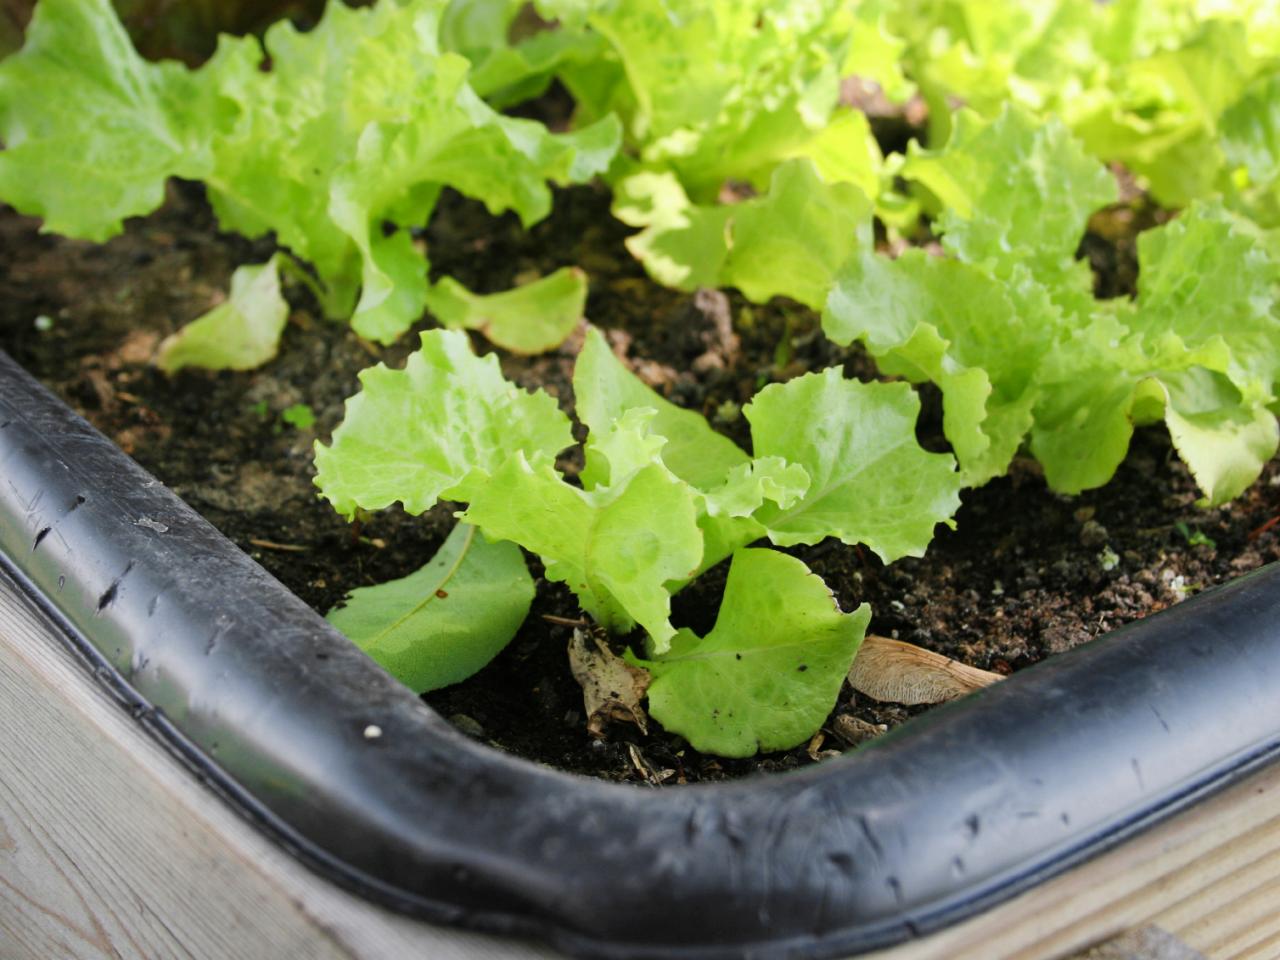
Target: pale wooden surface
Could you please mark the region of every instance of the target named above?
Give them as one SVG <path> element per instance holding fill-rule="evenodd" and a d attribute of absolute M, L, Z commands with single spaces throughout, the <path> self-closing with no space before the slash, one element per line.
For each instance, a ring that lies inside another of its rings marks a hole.
<path fill-rule="evenodd" d="M 923 941 L 868 955 L 866 960 L 1056 960 L 1129 930 L 1149 924 L 1158 925 L 1214 960 L 1275 960 L 1280 957 L 1280 900 L 1276 880 L 1280 875 L 1280 769 L 1273 768 L 1244 782 L 1117 849 L 976 918 Z"/>
<path fill-rule="evenodd" d="M 96 688 L 73 658 L 46 637 L 42 623 L 0 583 L 0 960 L 133 960 L 137 958 L 363 960 L 550 960 L 560 955 L 540 946 L 430 927 L 372 906 L 317 878 L 250 828 L 192 778 Z M 920 941 L 866 956 L 873 960 L 1058 960 L 1134 927 L 1156 923 L 1215 960 L 1277 960 L 1280 956 L 1280 768 L 1251 779 L 1134 841 L 973 920 Z"/>
<path fill-rule="evenodd" d="M 559 955 L 541 947 L 424 925 L 373 906 L 317 878 L 253 830 L 197 782 L 90 683 L 83 668 L 45 638 L 43 625 L 0 582 L 0 960 L 171 960 L 406 960 L 548 960 Z"/>

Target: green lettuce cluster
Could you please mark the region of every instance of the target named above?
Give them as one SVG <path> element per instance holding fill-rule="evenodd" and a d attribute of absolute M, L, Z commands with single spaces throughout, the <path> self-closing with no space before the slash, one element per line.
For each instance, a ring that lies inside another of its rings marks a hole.
<path fill-rule="evenodd" d="M 538 0 L 537 10 L 558 22 L 557 34 L 581 39 L 576 55 L 563 57 L 554 72 L 574 97 L 579 125 L 613 115 L 622 119 L 625 148 L 606 176 L 615 193 L 614 215 L 642 231 L 628 241 L 629 248 L 659 282 L 689 291 L 701 285 L 748 285 L 759 298 L 782 292 L 818 308 L 812 277 L 823 268 L 814 265 L 794 286 L 789 281 L 793 264 L 810 258 L 833 259 L 825 249 L 828 239 L 847 249 L 853 223 L 866 217 L 867 199 L 882 196 L 883 159 L 863 113 L 841 104 L 841 82 L 852 60 L 864 58 L 869 70 L 880 64 L 885 83 L 894 83 L 895 50 L 873 9 L 835 0 L 799 4 L 784 0 L 716 0 L 695 3 L 664 0 Z M 757 197 L 740 204 L 721 202 L 724 190 Z M 791 220 L 799 204 L 805 208 L 805 220 Z M 786 233 L 783 241 L 765 243 L 777 230 Z"/>
<path fill-rule="evenodd" d="M 213 58 L 195 71 L 172 62 L 148 63 L 135 52 L 107 0 L 41 0 L 21 51 L 0 64 L 0 199 L 45 220 L 45 230 L 101 241 L 120 231 L 123 219 L 157 209 L 169 176 L 203 181 L 222 228 L 253 237 L 273 233 L 280 244 L 315 269 L 327 313 L 350 319 L 359 334 L 387 343 L 404 332 L 436 297 L 453 322 L 503 334 L 490 303 L 429 285 L 426 258 L 411 230 L 426 223 L 444 186 L 483 201 L 493 213 L 512 209 L 528 225 L 550 212 L 549 182 L 582 182 L 605 170 L 619 145 L 619 123 L 610 117 L 566 135 L 551 134 L 542 123 L 500 115 L 468 85 L 469 61 L 439 44 L 445 0 L 404 0 L 356 10 L 332 1 L 317 27 L 304 35 L 286 21 L 269 28 L 264 39 L 223 37 Z M 561 340 L 579 319 L 585 286 L 581 276 L 519 291 L 529 311 L 553 299 L 551 343 L 507 337 L 510 346 L 543 349 Z"/>
<path fill-rule="evenodd" d="M 885 28 L 904 42 L 903 66 L 929 105 L 933 142 L 946 141 L 957 101 L 991 120 L 1010 101 L 1040 116 L 1060 118 L 1097 158 L 1119 162 L 1141 177 L 1161 204 L 1175 208 L 1231 188 L 1235 165 L 1223 136 L 1262 99 L 1280 67 L 1280 9 L 1270 0 L 1115 0 L 1106 4 L 1063 0 L 986 3 L 981 0 L 900 0 L 887 6 Z"/>
<path fill-rule="evenodd" d="M 902 171 L 938 198 L 944 211 L 936 223 L 947 257 L 935 257 L 916 249 L 894 260 L 866 251 L 846 263 L 830 295 L 823 324 L 837 342 L 863 341 L 885 371 L 939 384 L 944 394 L 944 427 L 969 485 L 1003 474 L 1016 450 L 1027 441 L 1053 488 L 1070 493 L 1104 484 L 1126 454 L 1134 425 L 1162 419 L 1210 504 L 1219 504 L 1243 492 L 1277 450 L 1276 391 L 1280 378 L 1280 311 L 1277 304 L 1277 260 L 1269 252 L 1256 225 L 1228 210 L 1220 200 L 1194 204 L 1179 217 L 1138 237 L 1139 279 L 1137 298 L 1094 299 L 1091 271 L 1074 255 L 1091 212 L 1117 199 L 1114 180 L 1057 121 L 1041 122 L 1018 108 L 1007 108 L 991 123 L 962 113 L 945 150 L 913 150 Z"/>
<path fill-rule="evenodd" d="M 557 467 L 557 455 L 574 444 L 568 418 L 546 392 L 524 393 L 503 379 L 494 356 L 477 358 L 462 333 L 430 331 L 402 371 L 379 366 L 366 371 L 330 446 L 316 446 L 317 485 L 338 510 L 349 515 L 399 502 L 416 514 L 443 500 L 467 504 L 458 517 L 494 541 L 510 541 L 541 557 L 547 580 L 564 583 L 597 623 L 622 635 L 639 625 L 648 637 L 646 662 L 657 678 L 649 703 L 656 718 L 701 749 L 732 756 L 792 746 L 812 734 L 830 710 L 862 636 L 870 611 L 842 614 L 828 590 L 795 558 L 748 545 L 764 538 L 778 545 L 814 544 L 830 537 L 868 547 L 886 561 L 922 554 L 938 523 L 948 521 L 958 506 L 959 479 L 952 456 L 925 452 L 914 439 L 919 400 L 906 384 L 867 384 L 846 380 L 836 368 L 767 387 L 743 410 L 752 427 L 753 456 L 710 428 L 702 416 L 670 404 L 629 373 L 597 331 L 590 331 L 573 376 L 578 415 L 589 431 L 579 484 L 570 483 Z M 702 639 L 670 622 L 670 595 L 714 564 L 733 557 L 728 589 L 715 630 Z"/>

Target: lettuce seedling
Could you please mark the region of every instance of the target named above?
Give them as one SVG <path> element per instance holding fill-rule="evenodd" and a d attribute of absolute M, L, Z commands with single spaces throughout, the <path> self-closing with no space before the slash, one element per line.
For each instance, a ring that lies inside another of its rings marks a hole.
<path fill-rule="evenodd" d="M 222 228 L 256 238 L 272 232 L 280 244 L 315 268 L 326 313 L 348 317 L 359 334 L 386 343 L 401 335 L 437 297 L 449 321 L 480 326 L 515 349 L 546 349 L 576 326 L 585 284 L 580 274 L 558 276 L 520 291 L 524 308 L 546 308 L 538 336 L 486 321 L 497 308 L 472 295 L 463 311 L 457 283 L 438 290 L 428 283 L 426 260 L 410 230 L 426 222 L 445 186 L 480 200 L 494 213 L 513 209 L 527 225 L 549 213 L 549 183 L 583 182 L 607 168 L 619 143 L 619 123 L 611 117 L 567 135 L 550 134 L 541 123 L 499 115 L 468 86 L 469 61 L 441 47 L 438 37 L 446 0 L 412 0 L 356 10 L 334 0 L 315 29 L 303 34 L 286 20 L 271 27 L 263 39 L 223 37 L 213 58 L 199 69 L 145 61 L 135 52 L 107 0 L 41 0 L 22 50 L 0 64 L 0 197 L 23 212 L 44 217 L 46 230 L 100 241 L 120 231 L 123 218 L 148 213 L 161 205 L 165 181 L 172 176 L 203 181 Z"/>
<path fill-rule="evenodd" d="M 589 430 L 579 486 L 568 481 L 556 467 L 556 455 L 572 444 L 569 421 L 545 392 L 523 392 L 502 379 L 495 356 L 475 357 L 462 333 L 430 330 L 402 372 L 378 366 L 362 374 L 363 391 L 348 402 L 346 418 L 329 445 L 316 445 L 317 486 L 341 513 L 378 509 L 397 501 L 416 514 L 443 498 L 468 504 L 458 516 L 493 541 L 511 541 L 541 556 L 547 580 L 566 584 L 592 619 L 620 636 L 643 627 L 646 654 L 666 691 L 652 703 L 654 717 L 701 748 L 737 755 L 794 745 L 817 728 L 828 712 L 863 634 L 868 611 L 842 614 L 828 590 L 797 560 L 747 546 L 763 538 L 780 545 L 815 544 L 829 537 L 868 546 L 886 561 L 923 553 L 937 523 L 947 522 L 959 505 L 954 458 L 920 449 L 914 431 L 920 403 L 909 385 L 849 382 L 835 368 L 765 388 L 743 411 L 752 427 L 754 457 L 714 431 L 701 416 L 668 403 L 628 372 L 596 330 L 590 331 L 574 372 L 578 414 Z M 702 641 L 672 626 L 670 596 L 707 568 L 731 556 L 730 586 L 715 630 Z M 741 653 L 737 682 L 710 683 L 709 661 Z M 705 682 L 714 688 L 697 708 L 676 691 Z M 795 661 L 786 684 L 770 679 L 779 664 Z"/>

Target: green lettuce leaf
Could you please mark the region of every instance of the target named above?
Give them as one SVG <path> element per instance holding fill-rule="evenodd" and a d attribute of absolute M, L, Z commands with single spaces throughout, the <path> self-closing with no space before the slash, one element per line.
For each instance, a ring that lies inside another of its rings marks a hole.
<path fill-rule="evenodd" d="M 1220 123 L 1221 145 L 1228 168 L 1225 193 L 1233 208 L 1243 212 L 1261 226 L 1271 230 L 1270 244 L 1276 244 L 1280 228 L 1280 62 L 1255 81 L 1240 100 L 1225 112 Z"/>
<path fill-rule="evenodd" d="M 1247 85 L 1280 56 L 1280 17 L 1270 0 L 1236 0 L 1229 4 L 1200 4 L 1171 0 L 1117 0 L 1111 3 L 1083 3 L 1067 0 L 1034 3 L 983 4 L 974 0 L 912 0 L 887 5 L 884 26 L 905 43 L 905 74 L 917 82 L 930 108 L 931 140 L 942 143 L 952 128 L 952 105 L 957 102 L 991 120 L 1010 102 L 1045 118 L 1060 118 L 1096 158 L 1120 162 L 1137 174 L 1163 205 L 1179 207 L 1221 189 L 1223 160 L 1218 138 L 1224 110 L 1236 103 Z"/>
<path fill-rule="evenodd" d="M 587 62 L 562 65 L 558 74 L 576 98 L 580 122 L 616 113 L 623 121 L 630 157 L 614 165 L 608 178 L 615 189 L 615 215 L 645 230 L 627 245 L 657 281 L 683 289 L 719 285 L 736 285 L 753 301 L 782 294 L 820 306 L 832 273 L 870 218 L 867 197 L 878 197 L 887 186 L 880 150 L 863 114 L 840 106 L 840 77 L 853 43 L 868 56 L 867 67 L 891 84 L 891 70 L 872 62 L 890 41 L 875 13 L 856 15 L 848 5 L 832 0 L 797 5 L 770 0 L 540 0 L 542 14 L 560 19 L 560 29 L 604 39 L 606 52 Z M 757 198 L 726 206 L 719 203 L 725 187 L 759 194 Z"/>
<path fill-rule="evenodd" d="M 595 437 L 608 431 L 632 409 L 645 408 L 655 411 L 648 423 L 651 432 L 666 441 L 662 448 L 662 461 L 674 474 L 700 490 L 710 490 L 724 482 L 730 470 L 749 461 L 748 455 L 729 439 L 713 430 L 707 420 L 695 411 L 685 410 L 664 399 L 627 370 L 613 352 L 601 332 L 592 326 L 588 332 L 574 371 L 573 381 L 577 415 Z"/>
<path fill-rule="evenodd" d="M 811 162 L 803 159 L 785 162 L 775 170 L 767 194 L 732 205 L 696 206 L 690 203 L 673 174 L 639 173 L 619 183 L 615 211 L 622 221 L 645 228 L 626 243 L 654 278 L 669 286 L 690 291 L 699 287 L 731 286 L 739 288 L 751 301 L 764 302 L 780 294 L 815 308 L 822 306 L 836 270 L 856 247 L 871 245 L 871 206 L 861 191 L 850 183 L 825 183 Z"/>
<path fill-rule="evenodd" d="M 959 506 L 960 479 L 952 455 L 925 452 L 914 437 L 920 399 L 907 384 L 867 384 L 843 379 L 838 368 L 767 386 L 742 410 L 750 423 L 756 456 L 780 457 L 803 468 L 810 479 L 805 493 L 787 507 L 767 502 L 755 515 L 774 543 L 784 546 L 817 543 L 831 535 L 849 544 L 864 543 L 887 563 L 904 556 L 922 556 L 937 524 L 947 522 Z"/>
<path fill-rule="evenodd" d="M 772 550 L 749 549 L 735 553 L 716 625 L 704 639 L 685 629 L 676 635 L 668 654 L 641 663 L 655 676 L 648 692 L 650 712 L 666 729 L 682 734 L 699 750 L 733 758 L 789 748 L 807 740 L 829 715 L 870 620 L 870 608 L 864 604 L 850 614 L 842 613 L 832 593 L 801 561 Z"/>
<path fill-rule="evenodd" d="M 1030 428 L 1035 389 L 1031 378 L 1057 327 L 1051 307 L 1037 315 L 1019 310 L 1005 284 L 978 267 L 957 260 L 937 258 L 913 249 L 894 261 L 867 251 L 847 262 L 831 292 L 823 318 L 824 332 L 839 344 L 862 340 L 885 372 L 906 377 L 913 382 L 932 381 L 943 390 L 944 431 L 956 454 L 965 486 L 978 486 L 1004 473 Z"/>
<path fill-rule="evenodd" d="M 580 269 L 568 267 L 511 290 L 485 295 L 471 292 L 450 277 L 444 277 L 427 293 L 427 302 L 433 314 L 446 327 L 462 327 L 480 331 L 493 343 L 515 353 L 534 354 L 550 350 L 564 341 L 582 320 L 587 296 L 587 278 Z"/>
<path fill-rule="evenodd" d="M 768 0 L 694 2 L 687 0 L 542 0 L 537 4 L 543 15 L 561 20 L 562 29 L 586 29 L 606 40 L 615 63 L 613 83 L 603 82 L 599 65 L 583 71 L 561 70 L 561 77 L 580 103 L 595 104 L 588 117 L 612 108 L 622 116 L 628 140 L 645 166 L 673 171 L 695 204 L 712 202 L 727 179 L 747 180 L 762 188 L 781 159 L 804 154 L 804 145 L 822 134 L 838 105 L 840 70 L 849 49 L 852 20 L 843 3 L 827 0 L 801 6 Z"/>
<path fill-rule="evenodd" d="M 327 613 L 327 620 L 397 679 L 419 694 L 465 680 L 484 667 L 511 641 L 527 614 L 536 590 L 519 548 L 508 542 L 489 543 L 472 527 L 459 523 L 430 562 L 405 578 L 353 591 L 340 606 Z"/>
<path fill-rule="evenodd" d="M 108 0 L 41 0 L 27 30 L 25 47 L 0 63 L 0 138 L 7 147 L 0 155 L 0 198 L 26 214 L 44 217 L 44 230 L 101 242 L 121 231 L 123 218 L 149 213 L 161 204 L 168 176 L 202 178 L 210 166 L 205 136 L 192 121 L 192 116 L 217 115 L 216 105 L 203 96 L 185 70 L 174 63 L 150 64 L 137 55 Z"/>
<path fill-rule="evenodd" d="M 1118 189 L 1113 177 L 1097 160 L 1085 154 L 1079 142 L 1055 119 L 1043 123 L 1019 108 L 1006 107 L 993 122 L 985 123 L 971 113 L 961 113 L 945 149 L 933 153 L 913 147 L 900 173 L 926 186 L 944 207 L 937 224 L 944 234 L 944 247 L 960 259 L 1000 270 L 1017 263 L 1041 279 L 1079 270 L 1074 255 L 1091 213 L 1117 199 Z"/>
<path fill-rule="evenodd" d="M 443 498 L 466 500 L 517 451 L 536 467 L 553 462 L 557 453 L 573 443 L 569 422 L 549 394 L 524 392 L 503 379 L 496 356 L 475 357 L 464 332 L 434 330 L 423 333 L 421 349 L 410 356 L 403 370 L 392 370 L 381 364 L 361 373 L 362 392 L 348 401 L 345 422 L 334 432 L 331 446 L 316 443 L 316 485 L 339 512 L 351 517 L 358 508 L 377 511 L 399 500 L 410 513 L 421 513 Z"/>
<path fill-rule="evenodd" d="M 1248 227 L 1217 204 L 1197 204 L 1169 223 L 1139 236 L 1139 295 L 1133 304 L 1100 303 L 1090 322 L 1057 348 L 1038 374 L 1041 385 L 1031 445 L 1053 487 L 1070 493 L 1107 482 L 1124 457 L 1134 424 L 1165 419 L 1177 450 L 1194 474 L 1208 504 L 1217 505 L 1238 495 L 1254 481 L 1277 448 L 1276 420 L 1270 410 L 1280 369 L 1280 318 L 1277 314 L 1276 262 Z"/>
<path fill-rule="evenodd" d="M 241 266 L 232 276 L 230 294 L 227 300 L 189 323 L 161 343 L 155 363 L 168 374 L 188 366 L 217 370 L 225 369 L 252 370 L 274 358 L 289 315 L 289 308 L 281 293 L 279 270 L 279 254 L 262 264 Z"/>
<path fill-rule="evenodd" d="M 591 617 L 607 628 L 624 634 L 638 623 L 648 632 L 655 652 L 665 652 L 675 631 L 670 622 L 670 581 L 685 581 L 699 568 L 703 547 L 692 490 L 659 463 L 649 464 L 608 487 L 586 492 L 565 482 L 549 464 L 534 469 L 518 452 L 493 477 L 491 482 L 478 488 L 462 518 L 496 538 L 512 539 L 544 558 L 547 579 L 568 584 Z"/>

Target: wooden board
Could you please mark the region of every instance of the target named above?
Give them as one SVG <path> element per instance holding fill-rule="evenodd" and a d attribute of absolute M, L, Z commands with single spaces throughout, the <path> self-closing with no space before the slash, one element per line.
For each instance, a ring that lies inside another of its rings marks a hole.
<path fill-rule="evenodd" d="M 316 877 L 252 829 L 196 781 L 97 689 L 80 664 L 49 637 L 45 623 L 0 580 L 0 958 L 4 960 L 303 958 L 310 960 L 549 960 L 559 955 L 541 946 L 431 927 L 375 907 Z M 1134 927 L 1156 923 L 1215 960 L 1273 960 L 1280 957 L 1280 768 L 1260 774 L 1127 844 L 990 912 L 921 941 L 867 956 L 871 960 L 1057 960 Z"/>
<path fill-rule="evenodd" d="M 325 960 L 548 960 L 559 955 L 538 946 L 428 926 L 380 909 L 316 877 L 249 826 L 191 776 L 92 683 L 83 667 L 47 636 L 43 622 L 0 581 L 0 960 L 142 960 L 255 958 Z"/>

